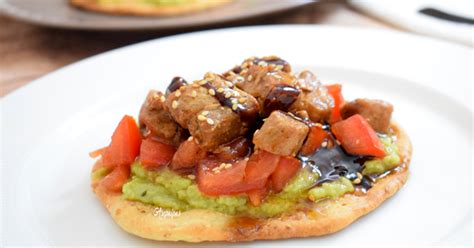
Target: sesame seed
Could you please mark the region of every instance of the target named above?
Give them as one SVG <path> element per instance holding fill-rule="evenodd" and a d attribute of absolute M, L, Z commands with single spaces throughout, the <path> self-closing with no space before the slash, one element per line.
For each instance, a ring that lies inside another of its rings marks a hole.
<path fill-rule="evenodd" d="M 247 78 L 248 81 L 251 81 L 253 78 L 252 74 L 251 76 L 250 74 Z"/>
<path fill-rule="evenodd" d="M 241 98 L 240 97 L 238 101 L 240 102 L 238 103 L 245 103 L 246 102 L 246 98 L 242 97 Z"/>
<path fill-rule="evenodd" d="M 225 94 L 225 98 L 230 98 L 232 95 L 232 93 L 230 92 L 226 92 Z"/>
<path fill-rule="evenodd" d="M 356 179 L 352 182 L 355 184 L 360 184 L 361 183 L 361 179 L 359 178 Z"/>
<path fill-rule="evenodd" d="M 275 69 L 278 70 L 282 70 L 283 68 L 283 66 L 282 65 L 279 65 L 275 66 Z"/>
<path fill-rule="evenodd" d="M 203 115 L 198 115 L 197 119 L 198 117 L 198 120 L 203 121 L 207 120 L 207 118 Z"/>
<path fill-rule="evenodd" d="M 179 103 L 175 100 L 173 100 L 172 103 L 172 108 L 175 109 L 178 107 Z"/>
<path fill-rule="evenodd" d="M 328 144 L 327 141 L 325 141 L 321 143 L 322 148 L 323 147 L 327 147 Z"/>
<path fill-rule="evenodd" d="M 194 180 L 196 178 L 195 175 L 190 174 L 189 176 L 188 174 L 188 178 L 192 180 Z"/>
<path fill-rule="evenodd" d="M 240 76 L 237 76 L 236 79 L 237 81 L 241 81 L 240 82 L 245 80 L 244 77 Z"/>
<path fill-rule="evenodd" d="M 209 89 L 208 92 L 210 95 L 214 96 L 215 94 L 215 90 L 213 89 Z"/>
<path fill-rule="evenodd" d="M 245 157 L 244 160 L 247 161 L 249 160 L 249 157 Z"/>
<path fill-rule="evenodd" d="M 197 92 L 193 90 L 191 94 L 192 97 L 196 97 L 197 96 Z"/>
<path fill-rule="evenodd" d="M 225 163 L 221 163 L 219 166 L 219 168 L 221 168 L 225 167 L 226 164 Z"/>
<path fill-rule="evenodd" d="M 199 80 L 199 85 L 203 85 L 207 83 L 207 81 L 205 80 L 201 80 L 200 82 Z"/>
<path fill-rule="evenodd" d="M 217 92 L 221 93 L 224 92 L 224 88 L 219 88 L 218 87 Z"/>
<path fill-rule="evenodd" d="M 231 82 L 227 81 L 225 81 L 225 84 L 229 87 L 233 87 L 233 84 Z"/>
<path fill-rule="evenodd" d="M 205 78 L 207 78 L 214 79 L 215 77 L 214 73 L 210 72 L 208 72 L 205 74 Z"/>
<path fill-rule="evenodd" d="M 179 90 L 178 90 L 175 92 L 175 96 L 178 97 L 181 95 L 181 91 Z"/>
<path fill-rule="evenodd" d="M 214 121 L 212 119 L 208 118 L 207 117 L 207 122 L 209 125 L 213 125 L 214 123 Z"/>
<path fill-rule="evenodd" d="M 225 165 L 225 169 L 228 169 L 232 167 L 232 164 L 228 163 L 226 164 Z"/>
<path fill-rule="evenodd" d="M 233 94 L 235 97 L 239 97 L 240 95 L 240 93 L 236 91 L 235 90 Z"/>
<path fill-rule="evenodd" d="M 237 110 L 238 106 L 237 104 L 233 104 L 232 107 L 233 110 Z"/>
<path fill-rule="evenodd" d="M 186 140 L 191 141 L 194 139 L 193 136 L 191 136 Z"/>
<path fill-rule="evenodd" d="M 160 100 L 161 102 L 165 102 L 166 98 L 162 95 L 161 97 L 160 95 Z"/>
<path fill-rule="evenodd" d="M 263 61 L 260 61 L 258 64 L 258 65 L 263 67 L 268 65 L 267 62 Z"/>
<path fill-rule="evenodd" d="M 202 113 L 200 114 L 205 116 L 209 114 L 209 111 L 206 110 L 202 112 Z"/>
<path fill-rule="evenodd" d="M 283 78 L 279 75 L 275 74 L 272 76 L 277 79 L 281 79 Z"/>

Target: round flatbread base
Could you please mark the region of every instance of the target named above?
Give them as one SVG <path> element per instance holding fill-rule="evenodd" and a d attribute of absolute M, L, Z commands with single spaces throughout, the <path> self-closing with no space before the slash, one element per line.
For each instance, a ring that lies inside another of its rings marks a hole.
<path fill-rule="evenodd" d="M 312 204 L 310 210 L 295 212 L 277 217 L 262 219 L 256 219 L 236 217 L 213 211 L 197 209 L 183 212 L 168 212 L 154 206 L 126 200 L 119 194 L 113 194 L 108 192 L 97 183 L 92 183 L 93 190 L 112 216 L 116 223 L 126 231 L 144 238 L 156 240 L 198 242 L 207 241 L 229 241 L 233 242 L 269 239 L 282 239 L 298 237 L 320 236 L 336 232 L 344 228 L 362 216 L 366 215 L 399 190 L 407 180 L 409 163 L 411 158 L 412 148 L 409 138 L 403 130 L 397 125 L 392 122 L 392 127 L 397 137 L 397 144 L 402 161 L 402 165 L 386 176 L 378 180 L 367 193 L 362 195 L 354 194 L 347 194 L 335 200 L 325 200 Z"/>
<path fill-rule="evenodd" d="M 221 0 L 217 1 L 209 0 L 194 0 L 187 3 L 175 4 L 171 4 L 167 5 L 163 4 L 154 6 L 150 4 L 144 4 L 136 1 L 110 2 L 106 4 L 100 4 L 98 0 L 69 0 L 70 4 L 79 8 L 91 11 L 120 15 L 128 15 L 151 16 L 161 16 L 178 15 L 200 11 L 225 4 L 232 0 Z"/>

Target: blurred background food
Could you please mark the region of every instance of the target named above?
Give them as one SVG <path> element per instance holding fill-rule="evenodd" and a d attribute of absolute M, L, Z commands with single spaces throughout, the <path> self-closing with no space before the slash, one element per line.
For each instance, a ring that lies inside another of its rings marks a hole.
<path fill-rule="evenodd" d="M 230 0 L 69 0 L 69 3 L 73 6 L 86 10 L 100 12 L 109 14 L 124 15 L 155 16 L 166 16 L 179 15 L 201 11 L 222 5 L 230 2 Z"/>
<path fill-rule="evenodd" d="M 288 24 L 317 24 L 398 30 L 405 32 L 412 32 L 446 40 L 467 46 L 472 46 L 474 1 L 452 0 L 424 1 L 420 0 L 404 1 L 348 1 L 272 0 L 40 0 L 0 0 L 0 97 L 45 74 L 63 66 L 102 52 L 138 42 L 181 33 L 218 28 L 255 25 Z"/>

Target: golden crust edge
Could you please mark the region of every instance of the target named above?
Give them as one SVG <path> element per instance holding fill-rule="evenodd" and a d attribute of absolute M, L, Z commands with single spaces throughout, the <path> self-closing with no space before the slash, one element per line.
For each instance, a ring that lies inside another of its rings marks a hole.
<path fill-rule="evenodd" d="M 281 239 L 327 235 L 341 230 L 359 218 L 369 213 L 397 192 L 406 182 L 408 175 L 408 166 L 410 162 L 412 151 L 412 145 L 407 135 L 400 126 L 392 122 L 392 127 L 397 137 L 397 145 L 405 168 L 397 173 L 391 174 L 381 179 L 370 189 L 366 195 L 360 196 L 349 194 L 335 200 L 327 200 L 312 204 L 312 212 L 301 211 L 279 217 L 260 219 L 256 222 L 242 223 L 235 222 L 235 217 L 214 211 L 197 209 L 183 212 L 177 217 L 154 216 L 155 206 L 124 200 L 120 194 L 110 194 L 101 186 L 93 183 L 92 187 L 94 192 L 119 226 L 126 231 L 132 234 L 148 239 L 164 241 L 181 241 L 192 242 L 215 241 L 247 241 L 268 239 Z"/>
<path fill-rule="evenodd" d="M 190 3 L 167 6 L 163 6 L 152 7 L 154 6 L 149 7 L 138 5 L 125 3 L 113 5 L 106 6 L 98 4 L 96 0 L 69 0 L 70 4 L 75 7 L 86 10 L 109 14 L 122 15 L 152 16 L 159 15 L 167 16 L 168 15 L 178 15 L 201 11 L 206 9 L 213 8 L 230 2 L 233 0 L 211 1 L 199 0 Z"/>

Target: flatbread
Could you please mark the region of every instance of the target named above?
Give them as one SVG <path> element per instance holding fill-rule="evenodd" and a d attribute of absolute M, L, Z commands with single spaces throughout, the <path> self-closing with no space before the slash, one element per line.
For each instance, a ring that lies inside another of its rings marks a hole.
<path fill-rule="evenodd" d="M 149 16 L 160 15 L 164 16 L 169 15 L 177 15 L 200 11 L 228 3 L 232 0 L 191 0 L 189 3 L 173 4 L 168 5 L 164 4 L 156 5 L 144 4 L 137 1 L 121 1 L 115 2 L 111 1 L 106 4 L 100 4 L 98 0 L 69 0 L 71 5 L 87 10 L 111 14 L 124 15 L 134 15 Z"/>
<path fill-rule="evenodd" d="M 366 215 L 399 190 L 407 180 L 408 170 L 412 152 L 411 142 L 405 132 L 396 124 L 392 122 L 392 128 L 397 137 L 397 144 L 402 163 L 396 170 L 376 182 L 366 195 L 347 194 L 335 200 L 325 200 L 311 204 L 311 210 L 295 212 L 277 217 L 262 219 L 240 218 L 213 211 L 196 209 L 179 213 L 173 213 L 163 214 L 162 209 L 153 206 L 126 200 L 119 194 L 108 193 L 101 185 L 93 182 L 92 186 L 94 191 L 102 203 L 107 209 L 117 224 L 128 232 L 144 238 L 155 240 L 198 242 L 207 241 L 248 241 L 264 239 L 282 239 L 298 237 L 320 236 L 336 232 L 344 228 L 362 216 Z"/>

